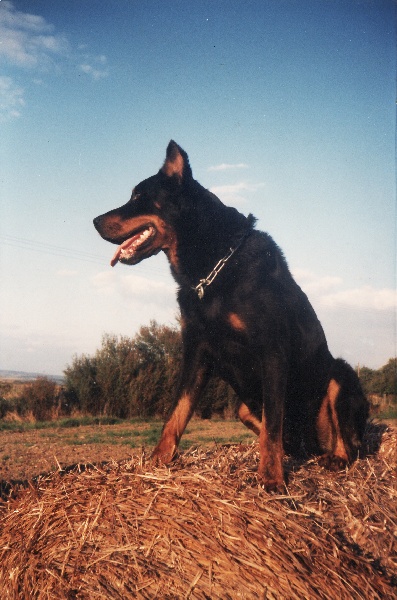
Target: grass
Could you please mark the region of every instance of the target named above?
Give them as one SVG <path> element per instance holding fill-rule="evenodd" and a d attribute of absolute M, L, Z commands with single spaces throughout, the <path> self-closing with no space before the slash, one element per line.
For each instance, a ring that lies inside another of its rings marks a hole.
<path fill-rule="evenodd" d="M 112 425 L 126 423 L 133 424 L 141 422 L 141 420 L 136 418 L 128 420 L 120 419 L 116 417 L 110 417 L 106 416 L 102 417 L 83 416 L 81 417 L 72 417 L 64 418 L 57 420 L 28 422 L 30 421 L 10 421 L 0 420 L 0 431 L 18 431 L 20 432 L 56 428 L 73 428 L 99 425 L 97 426 Z"/>
<path fill-rule="evenodd" d="M 397 420 L 397 406 L 391 406 L 385 411 L 376 416 L 378 417 L 376 418 L 383 420 Z"/>
<path fill-rule="evenodd" d="M 86 416 L 84 417 L 79 417 L 67 418 L 63 419 L 58 422 L 58 426 L 64 428 L 70 428 L 83 426 L 94 425 L 111 425 L 118 424 L 124 422 L 123 420 L 116 417 L 107 417 L 109 416 L 101 417 L 94 417 Z"/>
<path fill-rule="evenodd" d="M 21 432 L 30 431 L 48 428 L 55 427 L 54 421 L 50 422 L 17 422 L 9 421 L 11 422 L 0 420 L 0 431 L 4 431 Z"/>
<path fill-rule="evenodd" d="M 162 428 L 162 423 L 155 421 L 142 421 L 133 423 L 129 422 L 116 423 L 122 425 L 122 428 L 111 427 L 101 428 L 97 431 L 91 428 L 87 431 L 76 432 L 71 435 L 65 433 L 62 437 L 65 444 L 78 446 L 90 444 L 102 444 L 108 446 L 122 445 L 130 448 L 151 447 L 156 444 L 160 436 Z M 189 449 L 193 445 L 201 445 L 206 446 L 215 444 L 219 445 L 229 443 L 250 442 L 253 438 L 251 432 L 242 430 L 237 436 L 230 433 L 234 428 L 240 429 L 240 424 L 235 421 L 202 421 L 196 420 L 185 432 L 180 445 L 183 450 Z M 42 434 L 48 437 L 48 432 Z"/>
<path fill-rule="evenodd" d="M 47 438 L 63 438 L 67 445 L 99 444 L 112 445 L 123 445 L 132 448 L 143 446 L 154 446 L 157 442 L 161 433 L 163 422 L 156 418 L 144 420 L 139 418 L 125 420 L 114 417 L 103 417 L 81 416 L 41 422 L 11 422 L 0 420 L 0 431 L 24 433 L 43 430 L 43 436 Z M 252 441 L 252 433 L 247 430 L 236 420 L 222 420 L 218 419 L 208 420 L 193 419 L 186 430 L 181 442 L 181 449 L 187 449 L 196 444 L 206 445 L 211 444 L 243 443 Z M 397 407 L 391 407 L 386 411 L 377 416 L 378 420 L 397 420 Z M 73 435 L 68 434 L 67 430 L 75 430 Z M 65 433 L 60 432 L 65 429 Z"/>
<path fill-rule="evenodd" d="M 58 420 L 33 422 L 23 421 L 17 422 L 0 420 L 0 431 L 19 432 L 19 433 L 46 430 L 46 437 L 58 437 L 63 436 L 58 429 L 72 429 L 76 430 L 88 427 L 102 429 L 101 433 L 89 434 L 80 436 L 83 441 L 76 441 L 78 437 L 72 436 L 75 443 L 121 444 L 136 447 L 143 445 L 153 445 L 157 442 L 164 422 L 156 418 L 144 420 L 139 418 L 123 419 L 105 416 L 101 417 L 82 416 L 63 418 Z M 218 444 L 245 442 L 252 439 L 252 434 L 248 431 L 240 428 L 240 422 L 233 420 L 222 420 L 218 419 L 208 420 L 193 419 L 186 430 L 182 439 L 182 448 L 188 448 L 194 443 L 200 443 L 207 444 L 211 442 Z M 377 416 L 378 420 L 397 420 L 397 407 L 392 407 Z M 238 435 L 235 435 L 236 426 L 239 431 Z M 115 426 L 115 429 L 104 426 Z M 194 442 L 190 442 L 190 438 L 194 438 Z"/>
<path fill-rule="evenodd" d="M 27 422 L 0 422 L 0 461 L 1 469 L 0 480 L 24 480 L 41 473 L 79 462 L 99 463 L 110 460 L 121 460 L 144 448 L 149 454 L 159 439 L 163 425 L 162 421 L 158 419 L 143 420 L 139 419 L 122 420 L 105 417 L 76 417 L 72 416 L 54 421 L 37 423 Z M 180 448 L 185 451 L 192 447 L 200 446 L 206 449 L 212 449 L 223 444 L 238 443 L 250 443 L 255 437 L 237 420 L 203 420 L 192 418 L 182 438 Z"/>

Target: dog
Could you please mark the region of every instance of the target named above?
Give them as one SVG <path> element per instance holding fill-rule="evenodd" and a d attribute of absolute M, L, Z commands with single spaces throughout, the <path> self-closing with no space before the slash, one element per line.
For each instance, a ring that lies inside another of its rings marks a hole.
<path fill-rule="evenodd" d="M 215 373 L 230 384 L 239 398 L 238 415 L 244 424 L 259 436 L 259 455 L 258 478 L 268 492 L 284 490 L 283 456 L 285 452 L 296 455 L 320 455 L 320 463 L 332 470 L 340 470 L 357 458 L 368 416 L 368 405 L 355 372 L 346 362 L 331 355 L 322 327 L 307 297 L 292 277 L 283 254 L 270 235 L 255 229 L 255 218 L 250 214 L 246 217 L 234 208 L 225 206 L 217 197 L 194 180 L 187 153 L 172 139 L 167 148 L 165 161 L 159 172 L 138 184 L 126 204 L 94 219 L 94 226 L 104 239 L 118 246 L 110 263 L 133 265 L 161 251 L 167 256 L 173 276 L 179 287 L 177 296 L 180 308 L 183 349 L 182 369 L 174 407 L 163 428 L 161 436 L 152 456 L 156 462 L 168 463 L 174 458 L 181 437 L 209 378 Z"/>

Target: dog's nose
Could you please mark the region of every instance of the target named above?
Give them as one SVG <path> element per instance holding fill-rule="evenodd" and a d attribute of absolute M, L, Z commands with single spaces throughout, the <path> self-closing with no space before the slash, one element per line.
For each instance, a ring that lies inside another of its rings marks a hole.
<path fill-rule="evenodd" d="M 93 219 L 93 223 L 95 228 L 98 229 L 99 226 L 101 221 L 101 216 L 99 216 Z"/>

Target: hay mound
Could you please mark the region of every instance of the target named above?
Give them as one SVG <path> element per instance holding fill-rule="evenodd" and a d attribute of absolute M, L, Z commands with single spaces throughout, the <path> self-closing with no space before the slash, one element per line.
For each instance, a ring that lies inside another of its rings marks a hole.
<path fill-rule="evenodd" d="M 2 504 L 0 544 L 0 597 L 39 599 L 128 599 L 133 598 L 164 599 L 242 599 L 246 598 L 289 599 L 390 599 L 397 596 L 397 431 L 372 425 L 367 432 L 367 445 L 370 451 L 382 437 L 377 455 L 358 460 L 348 471 L 336 474 L 323 471 L 314 460 L 301 464 L 288 459 L 286 464 L 289 475 L 288 495 L 276 496 L 265 493 L 257 484 L 258 445 L 221 447 L 211 451 L 196 449 L 188 451 L 169 469 L 165 467 L 154 468 L 143 455 L 122 462 L 52 474 L 39 480 L 28 489 L 13 490 L 15 497 Z"/>

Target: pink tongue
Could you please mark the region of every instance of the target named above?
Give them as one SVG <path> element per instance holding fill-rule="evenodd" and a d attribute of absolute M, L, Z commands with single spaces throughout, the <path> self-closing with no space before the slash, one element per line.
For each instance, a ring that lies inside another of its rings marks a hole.
<path fill-rule="evenodd" d="M 126 240 L 118 247 L 111 260 L 110 264 L 113 268 L 116 265 L 119 260 L 120 255 L 122 250 L 126 248 L 135 242 L 135 241 L 141 234 L 139 233 L 134 236 Z"/>

